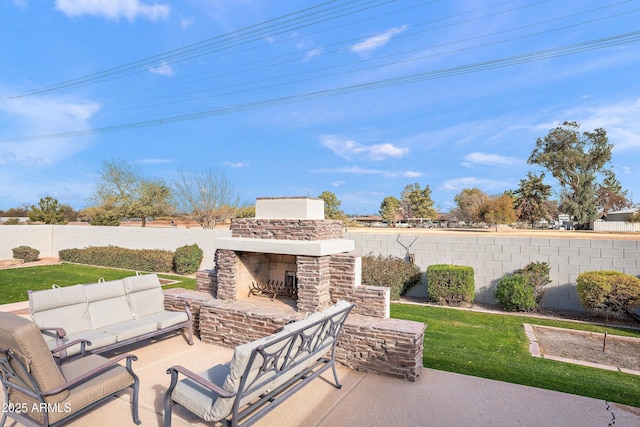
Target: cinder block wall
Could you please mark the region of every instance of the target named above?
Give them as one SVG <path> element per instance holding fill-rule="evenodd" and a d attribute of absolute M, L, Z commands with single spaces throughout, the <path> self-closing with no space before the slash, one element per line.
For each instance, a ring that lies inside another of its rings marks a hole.
<path fill-rule="evenodd" d="M 494 302 L 493 292 L 498 280 L 504 275 L 535 261 L 549 263 L 552 283 L 547 286 L 543 303 L 545 307 L 570 310 L 582 310 L 576 291 L 576 279 L 579 274 L 585 271 L 606 269 L 619 271 L 636 276 L 640 276 L 640 236 L 635 240 L 599 239 L 585 238 L 511 237 L 484 235 L 473 236 L 467 235 L 402 234 L 399 239 L 406 247 L 417 237 L 409 251 L 415 255 L 415 262 L 424 271 L 431 264 L 455 264 L 471 266 L 475 270 L 476 300 L 480 302 Z M 396 240 L 398 233 L 368 233 L 354 231 L 345 233 L 345 238 L 354 240 L 358 255 L 390 255 L 402 257 L 406 256 L 406 251 Z M 426 285 L 423 277 L 423 282 L 413 291 L 414 295 L 426 295 Z"/>
<path fill-rule="evenodd" d="M 633 240 L 616 239 L 613 235 L 610 239 L 580 238 L 564 238 L 559 231 L 559 237 L 523 237 L 493 236 L 489 233 L 479 235 L 429 234 L 401 234 L 399 240 L 406 246 L 418 237 L 409 251 L 414 254 L 416 263 L 424 271 L 429 265 L 439 263 L 468 265 L 474 268 L 477 298 L 481 302 L 493 302 L 493 288 L 502 276 L 535 261 L 544 261 L 550 263 L 552 283 L 548 286 L 543 303 L 545 307 L 572 310 L 581 310 L 575 289 L 577 275 L 584 271 L 607 269 L 619 271 L 636 276 L 640 276 L 640 234 Z M 0 225 L 0 260 L 12 259 L 12 248 L 22 245 L 28 245 L 40 250 L 42 257 L 56 257 L 60 249 L 92 246 L 113 245 L 137 249 L 174 249 L 185 244 L 197 243 L 205 252 L 201 269 L 213 268 L 217 237 L 230 237 L 229 230 L 209 230 L 197 229 L 69 226 L 34 225 Z M 396 241 L 399 232 L 379 231 L 356 231 L 344 232 L 344 238 L 354 240 L 357 255 L 378 254 L 404 257 L 407 251 Z M 426 295 L 426 285 L 424 279 L 422 284 L 412 291 L 414 295 Z"/>

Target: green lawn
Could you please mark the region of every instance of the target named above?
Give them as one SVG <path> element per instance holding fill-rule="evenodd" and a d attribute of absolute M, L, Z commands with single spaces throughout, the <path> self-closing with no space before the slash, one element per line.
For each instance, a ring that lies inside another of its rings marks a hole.
<path fill-rule="evenodd" d="M 571 322 L 540 319 L 536 318 L 482 313 L 438 307 L 401 304 L 391 304 L 391 315 L 395 318 L 418 321 L 427 324 L 424 343 L 423 363 L 425 367 L 581 395 L 640 407 L 640 376 L 587 367 L 532 357 L 528 349 L 528 342 L 522 323 L 527 323 L 603 332 L 603 327 Z M 640 331 L 606 328 L 609 334 L 636 336 L 640 337 Z"/>
<path fill-rule="evenodd" d="M 49 289 L 54 284 L 62 287 L 78 284 L 95 283 L 101 278 L 107 281 L 119 279 L 136 274 L 135 271 L 64 263 L 58 265 L 27 267 L 6 269 L 0 270 L 0 304 L 4 304 L 28 300 L 27 291 Z M 163 289 L 178 287 L 189 289 L 195 289 L 195 278 L 174 275 L 158 274 L 159 277 L 180 281 L 175 284 L 164 286 Z"/>

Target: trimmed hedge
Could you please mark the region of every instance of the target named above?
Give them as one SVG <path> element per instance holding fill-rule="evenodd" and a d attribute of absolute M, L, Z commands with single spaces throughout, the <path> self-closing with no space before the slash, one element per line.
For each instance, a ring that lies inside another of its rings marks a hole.
<path fill-rule="evenodd" d="M 99 266 L 111 267 L 151 272 L 171 272 L 173 266 L 174 252 L 165 250 L 150 250 L 146 249 L 140 250 L 128 249 L 115 246 L 108 246 L 104 247 L 90 247 L 82 249 L 67 249 L 59 251 L 59 256 L 60 260 L 70 262 Z"/>
<path fill-rule="evenodd" d="M 434 302 L 449 305 L 459 305 L 472 302 L 475 297 L 474 271 L 472 267 L 466 266 L 442 264 L 435 264 L 427 267 L 427 283 L 429 299 Z"/>
<path fill-rule="evenodd" d="M 513 274 L 504 276 L 499 280 L 495 290 L 494 295 L 502 307 L 507 311 L 533 311 L 539 307 L 544 293 L 544 287 L 551 282 L 550 277 L 550 268 L 547 262 L 532 262 L 522 269 L 516 270 Z"/>
<path fill-rule="evenodd" d="M 400 258 L 391 256 L 385 257 L 380 255 L 376 256 L 370 255 L 362 256 L 362 283 L 365 285 L 390 287 L 390 299 L 397 300 L 409 289 L 420 282 L 422 274 L 419 267 Z"/>
<path fill-rule="evenodd" d="M 501 278 L 498 283 L 495 290 L 495 297 L 503 308 L 507 311 L 532 311 L 538 307 L 534 293 L 534 286 L 532 286 L 528 274 L 516 273 L 512 275 L 507 275 Z"/>
<path fill-rule="evenodd" d="M 23 245 L 12 249 L 13 257 L 15 259 L 20 259 L 25 262 L 33 262 L 37 260 L 40 254 L 39 250 L 33 248 L 28 246 Z"/>
<path fill-rule="evenodd" d="M 603 271 L 592 271 L 581 273 L 577 278 L 577 292 L 580 298 L 581 304 L 586 308 L 596 311 L 600 311 L 609 314 L 616 314 L 624 310 L 628 310 L 631 305 L 640 303 L 640 279 L 631 275 L 615 271 L 601 270 Z"/>
<path fill-rule="evenodd" d="M 182 275 L 195 273 L 198 269 L 203 259 L 203 252 L 197 244 L 186 245 L 176 249 L 173 264 L 175 272 Z"/>

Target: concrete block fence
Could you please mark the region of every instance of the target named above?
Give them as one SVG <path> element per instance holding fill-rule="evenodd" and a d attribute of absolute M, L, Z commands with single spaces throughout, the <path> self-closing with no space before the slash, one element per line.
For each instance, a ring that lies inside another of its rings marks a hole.
<path fill-rule="evenodd" d="M 413 234 L 404 230 L 398 239 L 398 232 L 380 231 L 381 232 L 350 230 L 343 237 L 355 241 L 355 252 L 359 255 L 388 255 L 405 257 L 406 251 L 396 239 L 406 246 L 417 238 L 409 250 L 423 271 L 430 265 L 444 263 L 470 266 L 475 270 L 476 298 L 478 302 L 494 302 L 493 291 L 499 279 L 504 275 L 535 261 L 544 261 L 550 264 L 552 283 L 547 286 L 543 305 L 550 308 L 573 310 L 581 310 L 576 291 L 576 277 L 583 271 L 610 269 L 640 277 L 640 236 L 633 240 L 612 237 L 607 239 L 582 237 L 552 237 L 494 236 L 489 233 L 476 235 L 423 233 Z M 182 245 L 196 243 L 205 251 L 201 269 L 213 269 L 217 238 L 230 237 L 229 230 L 214 230 L 173 228 L 95 227 L 67 225 L 0 225 L 0 260 L 12 259 L 12 248 L 22 245 L 29 245 L 41 251 L 41 257 L 56 257 L 61 249 L 111 245 L 137 249 L 162 249 L 173 250 Z M 412 290 L 412 295 L 426 295 L 426 280 Z"/>
<path fill-rule="evenodd" d="M 470 266 L 475 270 L 476 302 L 495 302 L 493 293 L 498 280 L 505 275 L 536 261 L 549 263 L 551 282 L 547 287 L 543 302 L 544 307 L 568 310 L 582 310 L 576 291 L 576 278 L 582 272 L 594 270 L 614 270 L 640 277 L 640 236 L 634 240 L 603 239 L 560 237 L 537 237 L 476 235 L 442 235 L 425 233 L 417 234 L 379 233 L 359 232 L 345 232 L 345 238 L 354 240 L 358 255 L 389 255 L 403 257 L 408 253 L 398 241 L 407 246 L 417 238 L 408 251 L 415 256 L 415 262 L 424 271 L 431 264 L 453 264 Z M 426 282 L 423 276 L 423 282 L 411 291 L 413 296 L 426 296 Z"/>

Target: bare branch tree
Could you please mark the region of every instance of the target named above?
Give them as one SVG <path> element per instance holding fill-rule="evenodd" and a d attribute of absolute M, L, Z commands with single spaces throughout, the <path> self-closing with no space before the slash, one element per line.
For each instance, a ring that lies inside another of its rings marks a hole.
<path fill-rule="evenodd" d="M 189 170 L 179 169 L 178 177 L 173 184 L 177 207 L 179 212 L 197 223 L 203 228 L 213 229 L 219 221 L 234 217 L 240 205 L 240 194 L 224 174 L 208 167 L 204 167 L 198 170 Z"/>

